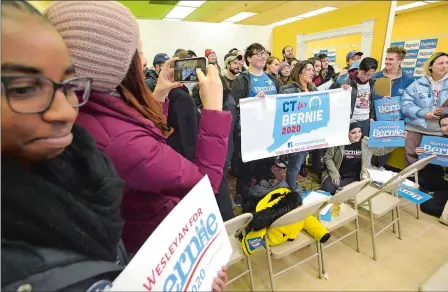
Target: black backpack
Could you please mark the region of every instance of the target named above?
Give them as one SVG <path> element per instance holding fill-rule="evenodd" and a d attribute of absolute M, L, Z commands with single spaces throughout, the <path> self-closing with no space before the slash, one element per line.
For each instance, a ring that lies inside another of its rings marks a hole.
<path fill-rule="evenodd" d="M 1 282 L 2 291 L 16 291 L 20 292 L 43 291 L 101 291 L 110 286 L 112 282 L 122 271 L 127 263 L 127 256 L 121 241 L 118 246 L 118 255 L 117 262 L 100 261 L 92 260 L 85 256 L 71 251 L 42 247 L 32 246 L 23 242 L 11 241 L 2 239 L 2 256 L 1 260 L 2 266 L 2 273 Z"/>

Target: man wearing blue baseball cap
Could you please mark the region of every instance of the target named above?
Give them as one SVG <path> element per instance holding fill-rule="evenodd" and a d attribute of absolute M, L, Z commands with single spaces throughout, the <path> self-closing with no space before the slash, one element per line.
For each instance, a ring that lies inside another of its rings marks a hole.
<path fill-rule="evenodd" d="M 169 60 L 170 58 L 167 54 L 163 53 L 159 53 L 154 57 L 153 64 L 153 69 L 147 69 L 145 73 L 146 79 L 145 81 L 148 87 L 151 91 L 154 91 L 157 81 L 160 72 L 165 62 Z"/>
<path fill-rule="evenodd" d="M 346 56 L 346 60 L 347 66 L 343 69 L 347 69 L 348 70 L 356 61 L 359 62 L 361 61 L 361 57 L 363 56 L 363 53 L 359 51 L 355 50 L 351 50 Z"/>

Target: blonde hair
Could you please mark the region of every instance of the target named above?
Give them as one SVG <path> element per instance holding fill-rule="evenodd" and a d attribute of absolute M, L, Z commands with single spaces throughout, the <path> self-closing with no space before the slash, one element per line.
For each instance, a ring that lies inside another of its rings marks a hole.
<path fill-rule="evenodd" d="M 425 62 L 424 67 L 424 71 L 427 75 L 432 76 L 432 69 L 430 69 L 430 68 L 438 58 L 444 56 L 448 56 L 447 53 L 443 52 L 436 52 Z"/>
<path fill-rule="evenodd" d="M 406 54 L 407 54 L 407 50 L 405 48 L 398 46 L 394 46 L 387 49 L 386 53 L 396 53 L 398 55 L 398 59 L 401 60 L 403 60 L 404 59 Z"/>

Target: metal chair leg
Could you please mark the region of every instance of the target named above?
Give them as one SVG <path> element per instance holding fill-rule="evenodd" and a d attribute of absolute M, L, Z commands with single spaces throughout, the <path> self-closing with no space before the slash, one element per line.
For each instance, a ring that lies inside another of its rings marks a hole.
<path fill-rule="evenodd" d="M 275 291 L 274 279 L 273 274 L 272 266 L 271 257 L 268 240 L 267 235 L 265 235 L 264 238 L 265 248 L 268 260 L 269 278 L 270 276 L 271 291 Z"/>
<path fill-rule="evenodd" d="M 401 229 L 400 216 L 400 209 L 398 205 L 396 208 L 397 215 L 397 219 L 398 233 L 398 237 L 401 241 L 402 237 Z"/>
<path fill-rule="evenodd" d="M 378 259 L 377 260 L 376 242 L 376 238 L 375 240 L 376 234 L 374 224 L 374 216 L 372 210 L 372 205 L 371 200 L 369 200 L 369 204 L 370 222 L 371 230 L 372 242 L 373 254 L 373 258 L 376 262 Z"/>
<path fill-rule="evenodd" d="M 420 205 L 418 204 L 416 204 L 416 218 L 419 219 L 420 219 Z"/>
<path fill-rule="evenodd" d="M 391 210 L 392 218 L 392 223 L 393 221 L 392 230 L 395 235 L 396 234 L 396 230 L 395 215 L 395 210 L 393 209 Z"/>
<path fill-rule="evenodd" d="M 323 247 L 320 242 L 316 241 L 317 250 L 318 256 L 317 255 L 318 261 L 319 279 L 322 279 L 322 275 L 325 273 L 324 270 L 323 264 L 322 253 Z"/>
<path fill-rule="evenodd" d="M 362 252 L 360 250 L 360 236 L 359 232 L 360 232 L 359 222 L 359 218 L 357 216 L 355 220 L 356 232 L 356 237 L 357 251 L 358 253 Z"/>
<path fill-rule="evenodd" d="M 246 256 L 247 265 L 249 270 L 249 276 L 251 291 L 255 291 L 254 286 L 253 272 L 252 270 L 251 261 L 249 256 Z"/>

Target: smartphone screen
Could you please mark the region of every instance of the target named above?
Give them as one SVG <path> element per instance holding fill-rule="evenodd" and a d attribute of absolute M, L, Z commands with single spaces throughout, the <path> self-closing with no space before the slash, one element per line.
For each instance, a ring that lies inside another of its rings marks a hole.
<path fill-rule="evenodd" d="M 206 57 L 200 57 L 198 58 L 184 59 L 175 61 L 174 66 L 174 81 L 179 82 L 198 82 L 198 78 L 196 72 L 196 68 L 200 68 L 205 75 L 206 65 Z"/>

